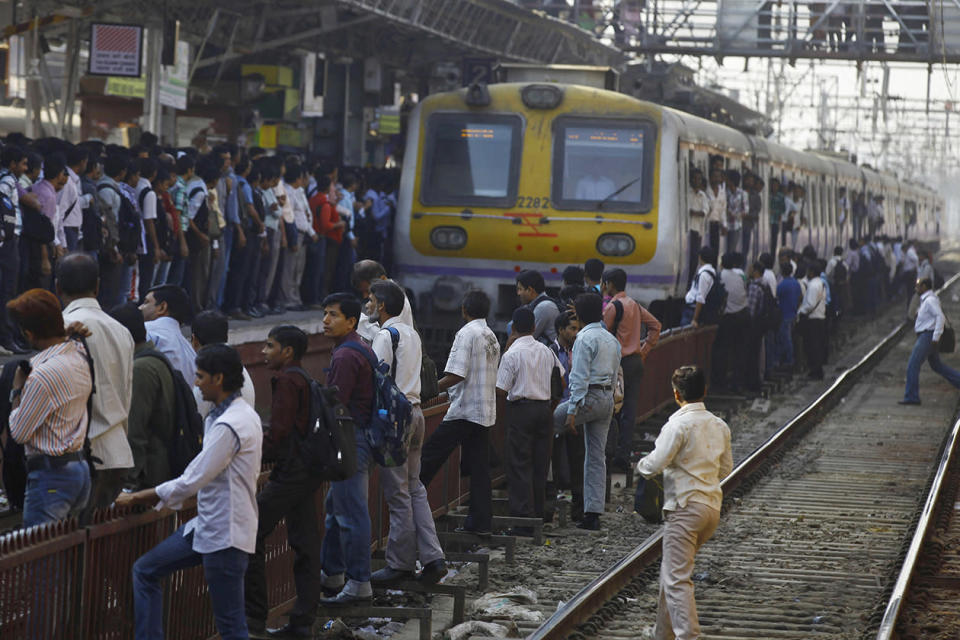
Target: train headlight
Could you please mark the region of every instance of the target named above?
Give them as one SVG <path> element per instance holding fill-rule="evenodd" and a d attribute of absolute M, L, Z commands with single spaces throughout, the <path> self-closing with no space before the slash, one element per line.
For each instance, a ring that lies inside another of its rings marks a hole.
<path fill-rule="evenodd" d="M 431 232 L 430 237 L 432 245 L 438 249 L 445 250 L 456 250 L 461 249 L 467 244 L 467 234 L 465 230 L 459 227 L 447 226 L 435 227 Z"/>
<path fill-rule="evenodd" d="M 596 247 L 599 253 L 605 256 L 627 256 L 634 252 L 636 246 L 633 237 L 627 234 L 617 233 L 608 233 L 600 236 L 597 242 Z"/>
<path fill-rule="evenodd" d="M 525 87 L 521 90 L 521 95 L 524 105 L 532 109 L 551 109 L 555 108 L 562 102 L 563 96 L 562 90 L 558 87 L 553 85 L 537 84 L 532 84 Z"/>

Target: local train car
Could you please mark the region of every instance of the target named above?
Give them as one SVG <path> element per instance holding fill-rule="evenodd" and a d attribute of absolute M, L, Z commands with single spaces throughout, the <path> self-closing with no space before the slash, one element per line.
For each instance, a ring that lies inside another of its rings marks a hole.
<path fill-rule="evenodd" d="M 707 173 L 708 163 L 722 161 L 724 169 L 748 170 L 766 180 L 792 181 L 804 187 L 804 224 L 796 241 L 798 251 L 811 243 L 823 257 L 851 237 L 851 221 L 838 212 L 839 190 L 885 196 L 884 234 L 934 239 L 933 216 L 938 196 L 920 185 L 904 186 L 894 177 L 828 157 L 802 152 L 684 113 L 608 90 L 578 85 L 541 83 L 503 83 L 432 95 L 415 108 L 410 117 L 395 229 L 395 269 L 398 279 L 415 293 L 426 330 L 445 328 L 441 341 L 459 325 L 459 303 L 466 290 L 483 288 L 493 300 L 496 323 L 501 328 L 516 305 L 515 274 L 526 268 L 544 273 L 549 288 L 559 286 L 562 269 L 594 257 L 627 270 L 629 295 L 671 317 L 689 283 L 690 171 L 695 166 Z M 748 260 L 770 247 L 769 198 L 765 189 L 762 212 L 752 239 Z"/>

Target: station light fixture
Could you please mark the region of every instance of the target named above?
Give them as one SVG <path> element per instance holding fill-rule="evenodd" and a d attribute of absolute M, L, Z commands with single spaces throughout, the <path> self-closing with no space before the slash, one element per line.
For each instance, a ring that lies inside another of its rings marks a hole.
<path fill-rule="evenodd" d="M 599 253 L 605 256 L 618 257 L 626 256 L 632 254 L 636 247 L 634 238 L 628 234 L 618 233 L 607 233 L 599 236 L 596 246 Z"/>
<path fill-rule="evenodd" d="M 467 242 L 467 233 L 463 228 L 452 226 L 443 226 L 435 228 L 431 231 L 430 238 L 432 245 L 436 248 L 442 250 L 458 250 L 464 248 Z"/>

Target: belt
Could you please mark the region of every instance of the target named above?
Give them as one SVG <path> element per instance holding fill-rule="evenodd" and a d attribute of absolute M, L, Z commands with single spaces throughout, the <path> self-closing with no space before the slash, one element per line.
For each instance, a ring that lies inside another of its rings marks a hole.
<path fill-rule="evenodd" d="M 524 398 L 518 398 L 520 399 L 508 400 L 507 402 L 508 404 L 531 403 L 546 403 L 550 400 L 539 400 Z"/>
<path fill-rule="evenodd" d="M 84 461 L 85 459 L 82 450 L 57 456 L 53 456 L 42 454 L 31 456 L 26 459 L 26 469 L 28 473 L 34 471 L 59 469 L 74 461 Z"/>
<path fill-rule="evenodd" d="M 598 390 L 609 391 L 613 390 L 613 385 L 592 384 L 588 384 L 588 390 Z"/>

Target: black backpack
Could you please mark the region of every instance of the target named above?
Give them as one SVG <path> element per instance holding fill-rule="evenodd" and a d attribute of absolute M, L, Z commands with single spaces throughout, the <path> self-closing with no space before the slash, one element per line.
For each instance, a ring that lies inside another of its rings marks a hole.
<path fill-rule="evenodd" d="M 782 316 L 777 299 L 772 293 L 767 285 L 763 283 L 755 283 L 751 282 L 747 286 L 760 286 L 762 293 L 762 300 L 760 312 L 754 320 L 756 328 L 762 331 L 774 331 L 780 328 L 782 320 Z"/>
<path fill-rule="evenodd" d="M 156 216 L 154 224 L 158 247 L 170 255 L 173 251 L 173 242 L 175 237 L 170 227 L 169 218 L 159 195 L 156 195 L 156 203 L 155 208 Z M 152 187 L 146 187 L 140 193 L 138 197 L 138 202 L 142 212 L 147 194 L 153 192 Z"/>
<path fill-rule="evenodd" d="M 193 220 L 196 227 L 198 229 L 203 233 L 207 233 L 209 221 L 209 212 L 206 198 L 204 198 L 201 203 Z M 198 186 L 189 192 L 187 199 L 187 207 L 194 196 L 204 191 L 203 187 Z"/>
<path fill-rule="evenodd" d="M 836 284 L 840 283 L 844 283 L 847 281 L 848 271 L 845 262 L 841 259 L 834 268 L 833 273 L 833 282 Z"/>
<path fill-rule="evenodd" d="M 323 386 L 301 367 L 291 367 L 286 370 L 303 376 L 309 384 L 310 404 L 310 419 L 307 436 L 303 436 L 295 429 L 293 442 L 303 464 L 314 477 L 329 481 L 340 481 L 348 479 L 356 473 L 357 465 L 356 432 L 353 418 L 347 409 L 337 398 L 337 388 Z"/>
<path fill-rule="evenodd" d="M 135 359 L 146 357 L 153 357 L 162 361 L 170 372 L 173 380 L 175 401 L 174 418 L 175 429 L 172 439 L 168 444 L 168 459 L 173 477 L 181 475 L 188 465 L 201 451 L 204 431 L 204 421 L 199 413 L 192 387 L 188 384 L 180 371 L 172 366 L 168 359 L 160 352 L 154 349 L 146 349 L 136 354 Z"/>
<path fill-rule="evenodd" d="M 532 312 L 538 305 L 544 302 L 550 302 L 555 305 L 559 312 L 563 313 L 566 309 L 561 301 L 556 298 L 546 295 L 540 295 L 537 299 L 533 301 L 532 305 L 530 308 Z"/>
<path fill-rule="evenodd" d="M 120 205 L 117 217 L 118 232 L 117 247 L 118 251 L 125 254 L 136 253 L 140 245 L 141 237 L 140 216 L 133 205 L 119 189 L 110 184 L 104 184 L 98 185 L 98 191 L 109 189 L 115 192 L 119 197 Z"/>
<path fill-rule="evenodd" d="M 712 324 L 717 324 L 721 315 L 726 307 L 727 293 L 725 286 L 720 279 L 719 275 L 715 271 L 711 274 L 713 278 L 713 283 L 705 298 L 705 302 L 702 307 L 699 322 L 701 325 Z M 695 280 L 698 282 L 702 271 L 697 273 Z"/>
<path fill-rule="evenodd" d="M 92 199 L 90 205 L 82 210 L 82 221 L 81 225 L 82 241 L 82 246 L 85 251 L 99 251 L 102 247 L 102 221 L 96 199 Z"/>

